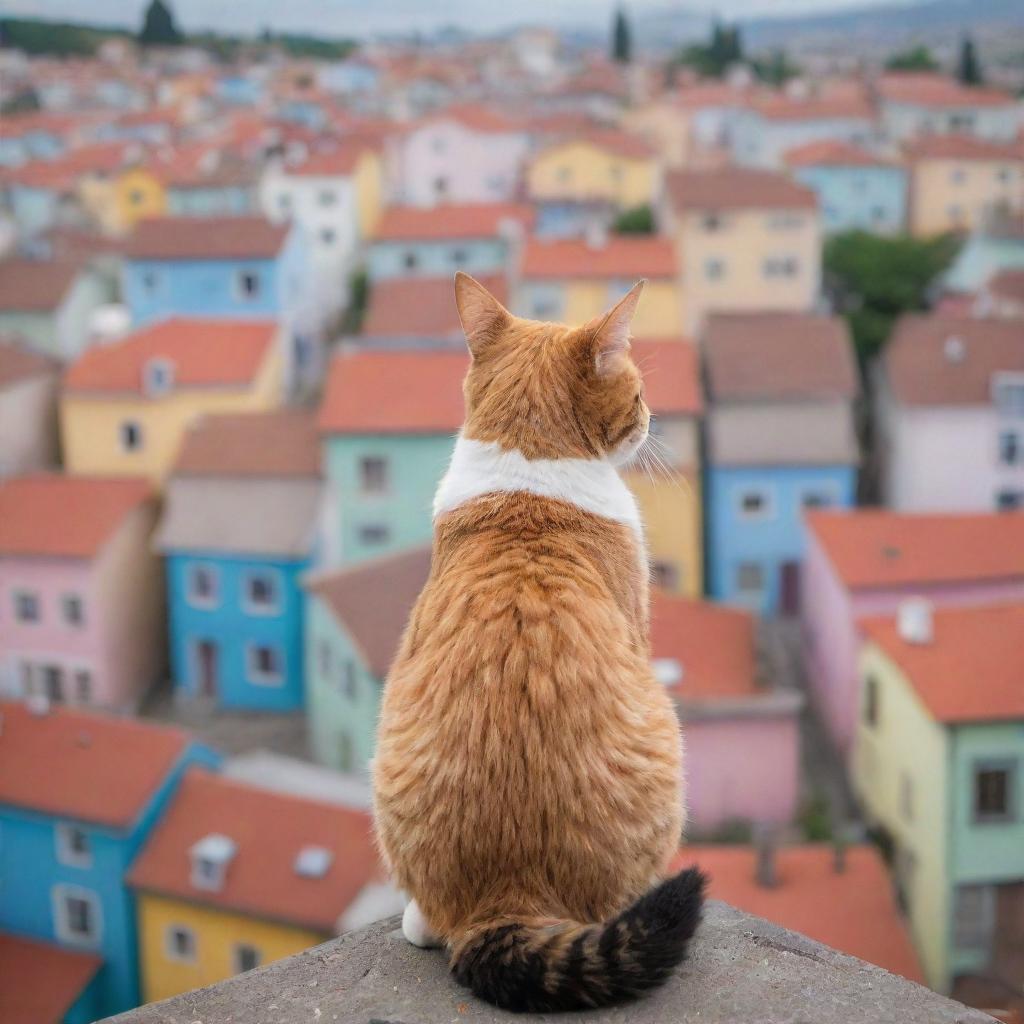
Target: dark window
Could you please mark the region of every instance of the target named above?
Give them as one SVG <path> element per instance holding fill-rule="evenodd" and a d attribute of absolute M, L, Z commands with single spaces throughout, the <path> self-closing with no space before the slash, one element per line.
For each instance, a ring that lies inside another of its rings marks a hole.
<path fill-rule="evenodd" d="M 385 493 L 388 488 L 388 463 L 384 457 L 372 456 L 360 459 L 360 486 L 362 491 L 368 493 Z"/>
<path fill-rule="evenodd" d="M 42 667 L 42 674 L 43 692 L 47 699 L 53 702 L 58 703 L 63 701 L 63 672 L 59 666 L 50 665 Z"/>
<path fill-rule="evenodd" d="M 195 942 L 195 935 L 191 929 L 183 926 L 170 926 L 168 933 L 168 951 L 173 958 L 180 960 L 194 960 L 196 951 Z"/>
<path fill-rule="evenodd" d="M 15 619 L 21 622 L 38 622 L 40 617 L 39 602 L 37 594 L 26 592 L 15 593 L 14 600 Z"/>
<path fill-rule="evenodd" d="M 75 937 L 92 937 L 95 925 L 92 904 L 88 899 L 68 895 L 65 899 L 66 919 L 68 931 Z"/>
<path fill-rule="evenodd" d="M 879 721 L 880 704 L 879 689 L 877 679 L 872 676 L 868 676 L 865 682 L 864 721 L 868 726 L 875 727 Z"/>
<path fill-rule="evenodd" d="M 260 645 L 251 649 L 251 660 L 252 674 L 266 680 L 277 680 L 280 675 L 280 660 L 276 648 Z"/>
<path fill-rule="evenodd" d="M 255 298 L 260 294 L 261 282 L 258 273 L 251 271 L 244 271 L 239 274 L 238 279 L 239 290 L 243 298 Z"/>
<path fill-rule="evenodd" d="M 215 602 L 217 598 L 217 579 L 215 570 L 207 566 L 198 565 L 191 567 L 190 578 L 190 597 L 193 602 L 208 604 Z"/>
<path fill-rule="evenodd" d="M 747 516 L 756 516 L 761 514 L 767 509 L 767 501 L 765 496 L 762 492 L 754 491 L 743 492 L 740 501 L 740 505 L 742 513 Z"/>
<path fill-rule="evenodd" d="M 1008 430 L 1000 433 L 999 438 L 999 457 L 1001 462 L 1010 465 L 1016 464 L 1021 458 L 1021 449 L 1020 436 L 1014 431 Z"/>
<path fill-rule="evenodd" d="M 259 966 L 261 957 L 260 953 L 255 947 L 245 944 L 240 944 L 235 947 L 236 970 L 240 973 L 252 970 Z"/>
<path fill-rule="evenodd" d="M 1024 492 L 1020 492 L 1011 490 L 1003 490 L 998 493 L 996 499 L 997 509 L 1000 511 L 1012 511 L 1021 508 L 1024 504 Z"/>
<path fill-rule="evenodd" d="M 247 599 L 250 604 L 260 609 L 267 609 L 275 607 L 278 601 L 277 584 L 275 578 L 269 575 L 250 575 L 247 582 Z"/>
<path fill-rule="evenodd" d="M 1010 821 L 1014 817 L 1013 804 L 1013 771 L 1016 765 L 1011 762 L 999 763 L 990 762 L 976 764 L 974 771 L 974 820 L 978 823 L 1000 823 Z"/>
<path fill-rule="evenodd" d="M 65 594 L 62 599 L 63 616 L 66 623 L 70 625 L 78 626 L 82 624 L 84 619 L 83 608 L 83 604 L 80 596 L 73 594 Z"/>
<path fill-rule="evenodd" d="M 417 266 L 418 260 L 416 253 L 408 250 L 403 257 L 403 264 L 406 269 L 413 269 Z"/>
<path fill-rule="evenodd" d="M 142 432 L 141 427 L 137 422 L 131 421 L 125 421 L 120 426 L 120 438 L 122 446 L 126 451 L 133 451 L 142 447 Z"/>
<path fill-rule="evenodd" d="M 323 228 L 320 233 L 320 238 L 323 244 L 328 245 L 333 244 L 336 238 L 336 232 L 331 228 Z"/>
<path fill-rule="evenodd" d="M 764 576 L 762 566 L 757 563 L 742 563 L 737 567 L 736 578 L 737 590 L 743 593 L 758 593 L 763 590 Z"/>
<path fill-rule="evenodd" d="M 830 506 L 832 501 L 829 495 L 818 492 L 806 492 L 802 498 L 803 507 L 808 508 L 821 508 Z"/>
<path fill-rule="evenodd" d="M 362 543 L 369 545 L 381 545 L 387 543 L 390 538 L 390 530 L 385 524 L 365 524 L 359 527 L 359 538 Z"/>

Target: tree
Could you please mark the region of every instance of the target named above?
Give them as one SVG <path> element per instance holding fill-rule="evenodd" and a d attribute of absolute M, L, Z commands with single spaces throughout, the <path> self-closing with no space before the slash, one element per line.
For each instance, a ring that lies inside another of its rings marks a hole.
<path fill-rule="evenodd" d="M 620 213 L 612 225 L 612 231 L 617 234 L 632 234 L 649 235 L 654 233 L 656 225 L 653 211 L 650 205 L 645 204 L 627 209 Z"/>
<path fill-rule="evenodd" d="M 964 85 L 980 85 L 984 80 L 972 37 L 965 34 L 961 42 L 961 46 L 958 69 L 958 78 Z"/>
<path fill-rule="evenodd" d="M 679 52 L 674 61 L 674 65 L 683 65 L 693 68 L 700 76 L 722 78 L 730 66 L 743 59 L 742 43 L 738 27 L 727 27 L 717 20 L 713 23 L 710 40 L 705 44 L 692 44 Z"/>
<path fill-rule="evenodd" d="M 623 9 L 618 7 L 615 15 L 612 40 L 612 58 L 617 62 L 625 64 L 632 61 L 632 40 L 630 27 Z"/>
<path fill-rule="evenodd" d="M 163 0 L 151 0 L 145 14 L 144 21 L 139 34 L 139 43 L 148 46 L 174 46 L 183 43 L 183 36 L 175 25 L 172 12 Z"/>
<path fill-rule="evenodd" d="M 939 66 L 930 49 L 922 44 L 910 49 L 892 55 L 886 63 L 886 69 L 894 71 L 937 71 Z"/>
<path fill-rule="evenodd" d="M 772 86 L 780 86 L 800 74 L 800 68 L 790 61 L 785 51 L 777 49 L 769 57 L 757 57 L 751 62 L 755 73 L 759 79 Z"/>

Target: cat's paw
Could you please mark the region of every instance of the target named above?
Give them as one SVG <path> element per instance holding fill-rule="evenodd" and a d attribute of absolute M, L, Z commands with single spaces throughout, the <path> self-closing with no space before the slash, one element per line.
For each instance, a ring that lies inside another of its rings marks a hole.
<path fill-rule="evenodd" d="M 432 932 L 415 900 L 408 904 L 403 914 L 402 929 L 405 938 L 412 944 L 421 948 L 437 948 L 443 945 L 441 939 Z"/>

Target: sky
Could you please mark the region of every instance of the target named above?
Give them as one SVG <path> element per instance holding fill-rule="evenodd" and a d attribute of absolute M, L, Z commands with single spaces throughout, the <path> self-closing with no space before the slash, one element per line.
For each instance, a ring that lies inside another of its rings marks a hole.
<path fill-rule="evenodd" d="M 243 33 L 264 28 L 312 32 L 327 36 L 365 38 L 376 33 L 427 31 L 448 25 L 485 32 L 520 24 L 546 24 L 559 27 L 572 26 L 603 27 L 609 23 L 615 0 L 469 0 L 264 0 L 168 0 L 181 27 L 187 30 L 212 29 L 227 32 Z M 855 6 L 866 6 L 891 0 L 671 0 L 626 0 L 627 11 L 676 9 L 692 14 L 715 13 L 726 19 L 768 14 L 819 13 Z M 140 22 L 146 0 L 2 0 L 5 15 L 135 26 Z"/>

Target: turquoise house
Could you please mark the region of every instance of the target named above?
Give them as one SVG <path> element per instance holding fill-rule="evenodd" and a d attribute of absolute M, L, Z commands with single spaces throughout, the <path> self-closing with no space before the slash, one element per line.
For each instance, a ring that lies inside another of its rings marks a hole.
<path fill-rule="evenodd" d="M 124 883 L 125 874 L 175 790 L 184 770 L 193 763 L 216 767 L 219 758 L 175 729 L 73 710 L 0 702 L 3 729 L 0 744 L 0 873 L 4 895 L 0 902 L 0 931 L 100 959 L 101 965 L 80 996 L 97 1018 L 135 1007 L 140 1000 L 134 896 Z"/>
<path fill-rule="evenodd" d="M 315 422 L 305 411 L 287 410 L 207 417 L 187 434 L 167 488 L 164 516 L 157 532 L 157 547 L 165 555 L 172 676 L 176 694 L 219 708 L 282 712 L 299 711 L 304 704 L 304 595 L 299 581 L 315 559 L 322 494 Z"/>
<path fill-rule="evenodd" d="M 366 775 L 374 750 L 382 687 L 413 606 L 429 575 L 431 552 L 427 545 L 386 557 L 369 564 L 310 576 L 306 583 L 309 604 L 306 629 L 307 707 L 310 738 L 315 758 L 324 765 L 349 774 Z"/>
<path fill-rule="evenodd" d="M 462 381 L 468 368 L 468 357 L 463 350 L 439 349 L 366 349 L 342 353 L 331 362 L 319 420 L 323 473 L 326 487 L 325 554 L 327 563 L 348 565 L 426 543 L 432 538 L 432 501 L 439 481 L 445 471 L 463 416 Z"/>

